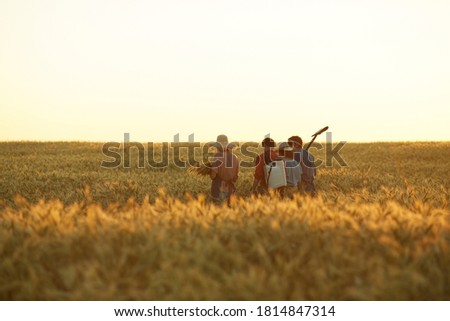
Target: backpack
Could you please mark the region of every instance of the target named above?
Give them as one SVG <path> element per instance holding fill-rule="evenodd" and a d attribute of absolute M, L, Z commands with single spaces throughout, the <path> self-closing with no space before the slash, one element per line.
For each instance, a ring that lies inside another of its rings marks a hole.
<path fill-rule="evenodd" d="M 276 160 L 264 165 L 264 170 L 266 182 L 269 189 L 274 189 L 288 185 L 287 184 L 286 177 L 285 164 L 283 160 Z"/>

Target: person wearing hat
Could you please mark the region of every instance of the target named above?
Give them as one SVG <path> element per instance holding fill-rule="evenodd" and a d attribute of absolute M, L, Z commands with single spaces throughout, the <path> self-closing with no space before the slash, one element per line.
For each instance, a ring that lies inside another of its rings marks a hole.
<path fill-rule="evenodd" d="M 211 188 L 211 194 L 214 202 L 220 203 L 227 199 L 229 204 L 231 196 L 236 192 L 235 184 L 238 178 L 239 172 L 239 160 L 236 155 L 232 153 L 232 148 L 236 146 L 228 141 L 227 135 L 219 135 L 213 146 L 217 148 L 217 153 L 212 157 L 211 166 L 210 177 L 212 181 Z"/>
<path fill-rule="evenodd" d="M 255 157 L 255 170 L 253 184 L 251 190 L 252 194 L 256 192 L 258 187 L 262 187 L 265 190 L 267 190 L 267 184 L 265 176 L 264 167 L 265 165 L 269 164 L 274 161 L 279 160 L 279 156 L 275 149 L 275 141 L 267 136 L 262 142 L 262 145 L 264 149 L 263 153 Z"/>
<path fill-rule="evenodd" d="M 291 136 L 288 140 L 290 146 L 293 148 L 294 158 L 301 166 L 302 172 L 301 181 L 298 185 L 298 190 L 303 190 L 309 193 L 313 196 L 316 194 L 316 191 L 314 183 L 314 178 L 316 174 L 315 162 L 313 155 L 303 148 L 303 143 L 302 139 L 298 136 Z"/>

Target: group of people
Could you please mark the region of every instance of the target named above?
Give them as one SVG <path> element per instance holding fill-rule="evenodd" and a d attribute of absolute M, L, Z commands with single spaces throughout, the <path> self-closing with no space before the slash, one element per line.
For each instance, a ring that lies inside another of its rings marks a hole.
<path fill-rule="evenodd" d="M 265 150 L 255 158 L 255 167 L 253 184 L 251 189 L 252 193 L 262 193 L 273 190 L 281 196 L 284 196 L 286 192 L 292 193 L 298 191 L 315 195 L 314 178 L 316 174 L 316 170 L 314 162 L 314 157 L 307 150 L 303 148 L 303 140 L 298 136 L 291 136 L 287 141 L 280 143 L 277 148 L 275 141 L 268 137 L 263 140 L 261 144 Z M 210 178 L 212 179 L 211 192 L 212 197 L 215 202 L 221 202 L 229 199 L 236 191 L 235 185 L 239 176 L 239 160 L 236 155 L 232 152 L 233 144 L 229 144 L 228 139 L 226 135 L 219 135 L 214 146 L 217 148 L 217 153 L 213 156 L 211 164 Z"/>

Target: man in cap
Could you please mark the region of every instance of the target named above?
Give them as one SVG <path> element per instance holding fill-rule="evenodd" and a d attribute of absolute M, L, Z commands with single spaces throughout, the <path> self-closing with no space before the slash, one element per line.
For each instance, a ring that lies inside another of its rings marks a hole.
<path fill-rule="evenodd" d="M 288 139 L 289 145 L 293 148 L 294 156 L 295 160 L 300 163 L 302 171 L 301 181 L 298 186 L 299 191 L 303 190 L 309 193 L 313 196 L 316 194 L 316 191 L 314 183 L 314 178 L 316 174 L 316 170 L 313 155 L 303 148 L 303 143 L 302 139 L 298 136 L 292 136 Z"/>
<path fill-rule="evenodd" d="M 213 200 L 217 203 L 221 203 L 225 200 L 229 202 L 236 189 L 235 184 L 238 178 L 239 172 L 239 159 L 232 153 L 232 149 L 235 145 L 228 142 L 228 139 L 226 135 L 219 135 L 217 138 L 217 142 L 213 144 L 217 149 L 217 153 L 212 157 L 210 177 L 212 179 L 211 192 Z"/>
<path fill-rule="evenodd" d="M 276 144 L 274 140 L 268 137 L 267 137 L 262 141 L 262 145 L 264 149 L 264 152 L 255 158 L 255 163 L 256 167 L 255 168 L 254 179 L 251 191 L 254 193 L 257 191 L 258 186 L 260 186 L 265 190 L 267 190 L 267 184 L 264 170 L 264 166 L 270 163 L 279 159 L 279 155 L 274 149 Z"/>

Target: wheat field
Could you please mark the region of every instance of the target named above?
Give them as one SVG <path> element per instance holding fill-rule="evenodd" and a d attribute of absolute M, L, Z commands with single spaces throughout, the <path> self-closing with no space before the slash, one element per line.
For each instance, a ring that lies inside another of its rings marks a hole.
<path fill-rule="evenodd" d="M 102 168 L 102 144 L 75 142 L 0 142 L 0 300 L 450 300 L 450 219 L 449 200 L 450 142 L 428 142 L 347 144 L 341 152 L 348 166 L 320 166 L 316 182 L 318 197 L 299 194 L 281 199 L 273 195 L 253 196 L 250 192 L 253 170 L 243 167 L 237 186 L 237 196 L 229 206 L 213 204 L 209 198 L 210 180 L 175 166 L 164 168 L 139 168 L 138 152 L 133 149 L 131 168 Z M 316 158 L 325 158 L 324 150 L 313 149 Z"/>

